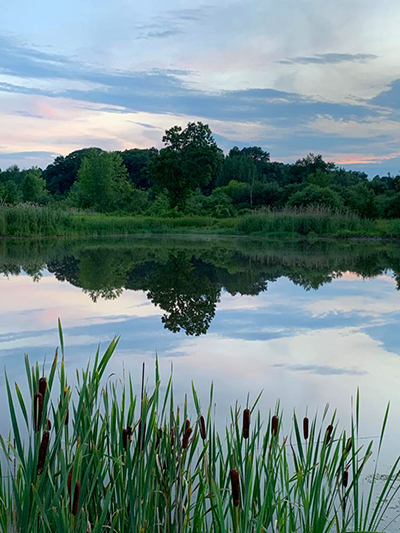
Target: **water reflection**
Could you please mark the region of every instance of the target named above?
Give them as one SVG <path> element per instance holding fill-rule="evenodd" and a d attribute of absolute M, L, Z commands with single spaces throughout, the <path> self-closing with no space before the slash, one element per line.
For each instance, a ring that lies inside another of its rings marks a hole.
<path fill-rule="evenodd" d="M 3 241 L 0 246 L 0 272 L 9 277 L 25 273 L 37 282 L 42 283 L 43 277 L 50 273 L 58 280 L 80 288 L 95 303 L 101 300 L 114 300 L 120 298 L 125 291 L 144 291 L 149 301 L 163 312 L 161 320 L 165 328 L 175 333 L 182 330 L 188 335 L 201 335 L 207 332 L 214 318 L 222 294 L 256 296 L 268 290 L 268 284 L 284 277 L 307 291 L 316 290 L 336 279 L 342 278 L 349 271 L 365 279 L 385 275 L 391 276 L 398 291 L 400 284 L 400 251 L 397 245 L 389 245 L 366 243 L 351 244 L 315 243 L 271 243 L 230 239 L 200 239 L 118 238 L 120 239 L 32 242 Z M 327 303 L 319 300 L 313 308 L 316 313 L 321 312 Z M 351 295 L 346 303 L 354 306 L 356 301 Z M 345 298 L 341 305 L 346 307 Z"/>

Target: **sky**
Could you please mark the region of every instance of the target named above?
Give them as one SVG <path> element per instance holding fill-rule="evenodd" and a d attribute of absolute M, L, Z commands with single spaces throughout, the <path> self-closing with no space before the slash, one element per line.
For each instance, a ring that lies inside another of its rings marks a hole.
<path fill-rule="evenodd" d="M 205 3 L 194 0 L 145 1 L 119 0 L 51 0 L 0 0 L 3 9 L 0 24 L 0 169 L 16 163 L 23 167 L 46 166 L 58 155 L 89 146 L 98 146 L 107 150 L 161 146 L 163 131 L 176 124 L 184 126 L 188 121 L 200 120 L 209 124 L 219 145 L 226 151 L 233 146 L 258 145 L 270 152 L 272 161 L 292 162 L 312 151 L 347 168 L 366 171 L 370 176 L 399 173 L 400 168 L 400 63 L 398 59 L 400 3 L 395 0 L 290 0 L 212 0 Z"/>

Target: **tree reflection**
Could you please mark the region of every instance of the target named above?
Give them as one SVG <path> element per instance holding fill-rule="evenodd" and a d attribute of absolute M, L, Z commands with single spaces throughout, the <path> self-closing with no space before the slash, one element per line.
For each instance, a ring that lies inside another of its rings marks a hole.
<path fill-rule="evenodd" d="M 147 242 L 100 244 L 78 242 L 42 245 L 26 241 L 2 243 L 0 247 L 0 272 L 7 276 L 14 276 L 26 273 L 38 282 L 46 268 L 60 281 L 65 281 L 82 289 L 95 303 L 100 299 L 110 300 L 120 297 L 124 290 L 144 291 L 151 302 L 162 309 L 164 313 L 161 319 L 165 327 L 173 332 L 183 331 L 188 335 L 201 335 L 206 333 L 212 322 L 223 289 L 231 295 L 237 294 L 254 296 L 266 291 L 269 283 L 285 277 L 306 290 L 315 290 L 341 276 L 343 272 L 353 272 L 363 277 L 371 277 L 384 274 L 393 276 L 400 290 L 400 250 L 397 245 L 330 245 L 323 243 L 313 246 L 309 244 L 278 244 L 248 243 L 241 249 L 236 248 L 240 243 L 181 243 L 150 240 Z"/>

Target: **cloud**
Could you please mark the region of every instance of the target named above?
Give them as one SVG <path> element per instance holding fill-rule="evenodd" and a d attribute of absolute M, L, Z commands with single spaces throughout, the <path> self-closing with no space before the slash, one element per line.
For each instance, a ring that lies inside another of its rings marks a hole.
<path fill-rule="evenodd" d="M 391 108 L 396 110 L 400 110 L 400 79 L 395 79 L 389 86 L 389 88 L 381 92 L 370 101 L 373 105 L 377 105 Z"/>
<path fill-rule="evenodd" d="M 318 54 L 311 56 L 299 56 L 278 61 L 278 63 L 283 64 L 338 64 L 346 62 L 355 62 L 364 63 L 375 59 L 379 56 L 372 54 L 365 54 L 361 53 L 355 54 L 333 53 L 328 53 L 324 54 Z"/>
<path fill-rule="evenodd" d="M 336 367 L 328 365 L 323 365 L 311 364 L 305 365 L 299 364 L 289 365 L 279 364 L 275 364 L 274 367 L 282 367 L 288 370 L 305 372 L 320 375 L 365 375 L 369 373 L 364 370 L 361 370 L 354 368 Z"/>

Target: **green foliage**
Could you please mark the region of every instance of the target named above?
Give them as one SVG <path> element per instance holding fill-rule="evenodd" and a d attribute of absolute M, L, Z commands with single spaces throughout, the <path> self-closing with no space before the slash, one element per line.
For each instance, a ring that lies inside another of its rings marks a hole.
<path fill-rule="evenodd" d="M 60 325 L 61 361 L 55 356 L 46 376 L 46 387 L 38 385 L 42 374 L 38 363 L 32 367 L 26 357 L 27 386 L 22 390 L 17 384 L 14 391 L 6 375 L 6 386 L 11 422 L 10 438 L 0 440 L 3 457 L 0 484 L 0 528 L 5 533 L 11 530 L 38 533 L 51 533 L 55 531 L 141 533 L 148 531 L 165 531 L 214 533 L 229 532 L 257 533 L 278 530 L 288 532 L 329 533 L 333 531 L 373 533 L 384 529 L 388 511 L 394 503 L 399 490 L 399 459 L 395 460 L 380 488 L 377 484 L 378 466 L 390 409 L 386 409 L 378 443 L 365 441 L 359 433 L 360 400 L 357 392 L 348 433 L 341 429 L 335 411 L 331 415 L 327 405 L 320 417 L 310 418 L 306 429 L 295 413 L 287 426 L 278 404 L 266 414 L 259 409 L 260 394 L 245 411 L 237 405 L 231 409 L 230 423 L 221 433 L 217 430 L 213 390 L 211 386 L 208 405 L 202 405 L 192 382 L 191 399 L 176 405 L 172 375 L 163 388 L 158 365 L 156 361 L 154 385 L 148 390 L 144 368 L 141 389 L 136 391 L 130 374 L 121 380 L 106 376 L 108 364 L 120 340 L 114 339 L 102 356 L 97 349 L 94 362 L 76 373 L 76 386 L 69 388 L 64 359 L 65 349 Z M 368 466 L 373 461 L 372 480 L 367 488 L 364 483 Z M 40 418 L 33 400 L 41 393 Z M 48 418 L 53 426 L 48 429 Z"/>
<path fill-rule="evenodd" d="M 124 209 L 129 202 L 132 189 L 131 185 L 127 182 L 127 171 L 122 161 L 122 157 L 116 153 L 111 153 L 103 152 L 99 154 L 91 153 L 83 159 L 78 172 L 78 179 L 72 192 L 74 201 L 76 202 L 77 207 L 88 208 L 101 212 L 108 212 L 115 211 L 117 208 Z"/>
<path fill-rule="evenodd" d="M 288 206 L 297 207 L 308 207 L 312 206 L 316 207 L 320 206 L 321 207 L 333 209 L 338 209 L 343 208 L 343 202 L 339 194 L 328 187 L 320 187 L 320 186 L 312 184 L 293 194 L 289 199 L 287 203 Z"/>
<path fill-rule="evenodd" d="M 45 181 L 41 175 L 41 170 L 37 168 L 33 168 L 27 172 L 24 178 L 21 189 L 22 194 L 22 198 L 24 202 L 29 202 L 41 204 L 45 203 L 48 199 L 48 195 L 45 186 Z"/>
<path fill-rule="evenodd" d="M 8 180 L 0 184 L 0 202 L 3 203 L 12 205 L 17 204 L 22 201 L 22 195 L 17 185 L 14 181 Z"/>
<path fill-rule="evenodd" d="M 166 147 L 160 150 L 158 157 L 154 158 L 151 167 L 151 176 L 160 188 L 167 190 L 171 206 L 182 208 L 191 192 L 200 187 L 206 187 L 211 181 L 213 176 L 219 172 L 223 158 L 222 152 L 217 146 L 212 135 L 211 131 L 207 125 L 199 123 L 189 123 L 185 129 L 176 126 L 166 131 L 163 140 Z"/>
<path fill-rule="evenodd" d="M 378 214 L 378 206 L 375 194 L 372 188 L 365 183 L 359 183 L 359 184 L 346 188 L 343 192 L 345 203 L 351 210 L 359 215 L 359 216 L 367 218 L 377 218 Z"/>

